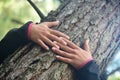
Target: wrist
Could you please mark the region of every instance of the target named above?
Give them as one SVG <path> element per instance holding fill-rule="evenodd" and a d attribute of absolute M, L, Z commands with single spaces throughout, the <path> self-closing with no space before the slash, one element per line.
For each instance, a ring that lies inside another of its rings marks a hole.
<path fill-rule="evenodd" d="M 92 58 L 89 59 L 79 65 L 78 70 L 83 67 L 88 63 L 94 59 Z"/>
<path fill-rule="evenodd" d="M 30 36 L 31 28 L 32 28 L 34 23 L 30 23 L 28 27 L 27 34 L 28 39 L 30 40 L 31 39 Z"/>

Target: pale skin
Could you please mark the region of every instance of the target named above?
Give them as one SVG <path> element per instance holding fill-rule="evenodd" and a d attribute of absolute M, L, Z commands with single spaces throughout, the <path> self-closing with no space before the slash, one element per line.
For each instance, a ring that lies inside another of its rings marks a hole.
<path fill-rule="evenodd" d="M 42 47 L 47 50 L 49 50 L 49 47 L 47 45 L 51 46 L 52 48 L 53 46 L 58 48 L 60 47 L 53 42 L 54 41 L 56 41 L 65 45 L 66 45 L 66 42 L 58 37 L 63 37 L 67 39 L 69 39 L 69 37 L 61 32 L 60 32 L 56 30 L 51 29 L 50 27 L 53 27 L 58 25 L 59 23 L 59 21 L 55 21 L 53 22 L 45 22 L 38 24 L 33 24 L 31 29 L 30 32 L 30 39 L 38 44 Z"/>
<path fill-rule="evenodd" d="M 84 45 L 84 49 L 83 49 L 76 45 L 72 42 L 70 41 L 68 36 L 64 34 L 63 33 L 56 30 L 51 29 L 50 27 L 53 27 L 58 25 L 59 23 L 59 21 L 55 21 L 53 22 L 45 22 L 38 24 L 33 24 L 31 29 L 30 32 L 30 39 L 38 44 L 42 47 L 47 50 L 49 50 L 49 47 L 47 45 L 51 46 L 53 51 L 59 55 L 56 56 L 56 60 L 57 59 L 66 63 L 71 64 L 74 68 L 79 69 L 81 64 L 85 63 L 86 61 L 91 59 L 91 60 L 93 59 L 90 51 L 88 43 L 90 42 L 87 40 L 86 40 Z"/>
<path fill-rule="evenodd" d="M 63 38 L 63 40 L 67 42 L 67 45 L 66 46 L 62 44 L 55 41 L 55 43 L 61 48 L 52 47 L 52 50 L 58 54 L 56 57 L 57 59 L 66 63 L 71 64 L 74 68 L 79 69 L 80 69 L 81 65 L 83 64 L 88 60 L 93 60 L 93 58 L 90 51 L 88 43 L 89 43 L 89 40 L 86 40 L 84 44 L 84 49 L 83 49 L 76 45 L 72 42 L 69 40 Z"/>

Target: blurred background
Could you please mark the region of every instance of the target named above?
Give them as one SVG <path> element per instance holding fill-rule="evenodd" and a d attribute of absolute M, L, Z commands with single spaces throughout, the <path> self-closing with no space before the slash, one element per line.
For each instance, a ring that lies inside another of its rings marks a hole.
<path fill-rule="evenodd" d="M 35 11 L 27 1 L 28 0 L 0 0 L 0 41 L 10 29 L 19 27 L 28 21 L 39 22 L 40 20 L 39 16 L 38 15 Z M 120 56 L 120 52 L 116 52 L 115 54 L 116 54 L 113 59 L 109 64 L 107 68 L 106 69 L 107 73 L 109 76 L 108 80 L 120 80 L 120 62 L 119 60 Z M 33 0 L 33 1 L 39 8 L 44 14 L 45 15 L 46 15 L 52 10 L 58 9 L 56 8 L 61 4 L 59 0 Z"/>

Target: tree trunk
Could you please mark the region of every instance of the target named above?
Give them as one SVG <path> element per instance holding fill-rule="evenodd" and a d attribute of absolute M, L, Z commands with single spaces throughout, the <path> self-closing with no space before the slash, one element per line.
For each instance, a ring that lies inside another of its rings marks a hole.
<path fill-rule="evenodd" d="M 52 18 L 50 17 L 55 17 L 56 19 L 61 21 L 61 24 L 56 28 L 54 28 L 70 36 L 71 41 L 72 41 L 78 45 L 81 47 L 85 39 L 89 38 L 90 40 L 90 44 L 91 53 L 93 53 L 93 56 L 97 63 L 100 67 L 101 72 L 105 69 L 108 63 L 112 58 L 112 57 L 118 49 L 120 46 L 120 1 L 118 0 L 64 0 L 64 1 L 57 10 L 53 12 L 53 11 L 47 16 L 46 20 L 48 20 Z M 56 54 L 51 51 L 51 50 L 48 52 L 42 49 L 39 45 L 32 43 L 31 43 L 20 49 L 18 50 L 7 59 L 6 59 L 5 63 L 0 66 L 0 76 L 1 80 L 75 80 L 74 71 L 74 69 L 70 66 L 69 65 L 62 62 L 56 60 L 55 57 Z"/>

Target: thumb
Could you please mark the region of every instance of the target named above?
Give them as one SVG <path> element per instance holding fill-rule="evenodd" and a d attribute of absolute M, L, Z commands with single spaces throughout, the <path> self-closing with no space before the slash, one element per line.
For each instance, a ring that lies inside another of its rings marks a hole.
<path fill-rule="evenodd" d="M 59 21 L 54 21 L 52 22 L 43 22 L 49 27 L 57 26 L 59 23 Z"/>
<path fill-rule="evenodd" d="M 84 44 L 84 49 L 88 52 L 90 52 L 89 45 L 89 40 L 87 39 Z"/>

